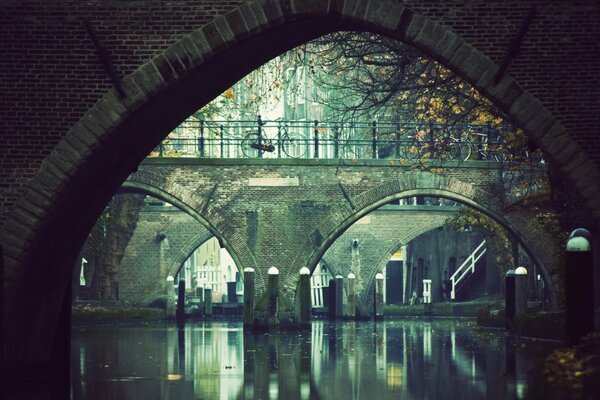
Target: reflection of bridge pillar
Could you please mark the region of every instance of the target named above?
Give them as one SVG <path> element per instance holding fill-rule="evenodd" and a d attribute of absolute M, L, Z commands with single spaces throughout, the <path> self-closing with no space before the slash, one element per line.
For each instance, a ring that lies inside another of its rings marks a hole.
<path fill-rule="evenodd" d="M 254 283 L 255 273 L 254 269 L 250 268 L 244 268 L 244 326 L 247 327 L 254 325 L 254 307 L 255 287 Z"/>
<path fill-rule="evenodd" d="M 255 398 L 256 383 L 255 380 L 255 372 L 256 368 L 255 361 L 256 352 L 255 335 L 251 333 L 244 332 L 243 341 L 244 366 L 243 377 L 244 383 L 243 385 L 244 399 L 251 399 Z"/>

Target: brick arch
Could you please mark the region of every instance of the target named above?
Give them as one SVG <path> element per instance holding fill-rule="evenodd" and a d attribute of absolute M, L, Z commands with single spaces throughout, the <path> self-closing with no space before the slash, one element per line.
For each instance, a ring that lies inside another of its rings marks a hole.
<path fill-rule="evenodd" d="M 565 173 L 594 217 L 596 225 L 600 220 L 600 191 L 598 170 L 561 124 L 557 122 L 543 105 L 508 75 L 497 83 L 492 80 L 499 66 L 447 28 L 393 0 L 361 0 L 349 1 L 293 0 L 282 2 L 256 0 L 248 2 L 187 35 L 122 80 L 125 98 L 120 98 L 114 90 L 109 91 L 70 129 L 47 157 L 8 217 L 2 235 L 4 270 L 5 328 L 5 363 L 15 371 L 21 366 L 48 364 L 53 338 L 47 332 L 56 326 L 73 263 L 87 233 L 105 205 L 128 175 L 161 139 L 181 121 L 247 73 L 274 56 L 320 35 L 339 30 L 364 30 L 376 32 L 414 45 L 461 75 L 501 109 L 537 143 L 551 162 Z M 29 298 L 32 291 L 38 293 L 37 300 Z M 29 318 L 18 318 L 25 313 Z"/>
<path fill-rule="evenodd" d="M 180 251 L 178 256 L 170 265 L 167 272 L 167 276 L 175 276 L 183 266 L 184 262 L 202 245 L 210 239 L 216 236 L 209 231 L 199 234 L 187 243 L 184 248 Z"/>
<path fill-rule="evenodd" d="M 535 242 L 535 238 L 528 238 L 521 226 L 526 226 L 526 221 L 521 220 L 524 224 L 520 225 L 517 218 L 505 219 L 500 203 L 492 196 L 469 183 L 461 181 L 455 178 L 423 171 L 414 171 L 399 174 L 397 179 L 389 180 L 380 185 L 362 192 L 352 198 L 353 209 L 346 207 L 346 212 L 334 213 L 320 224 L 320 231 L 323 235 L 323 239 L 318 247 L 314 247 L 308 263 L 312 271 L 318 262 L 324 255 L 327 250 L 348 228 L 362 217 L 393 200 L 417 196 L 443 197 L 460 202 L 475 209 L 492 218 L 517 239 L 524 249 L 540 267 L 540 271 L 549 290 L 549 300 L 551 308 L 557 308 L 556 290 L 545 262 L 546 249 Z"/>
<path fill-rule="evenodd" d="M 393 236 L 396 241 L 389 243 L 386 247 L 377 248 L 378 253 L 377 261 L 371 266 L 363 264 L 360 273 L 360 278 L 363 283 L 363 290 L 359 295 L 363 304 L 369 304 L 368 300 L 370 299 L 368 289 L 377 272 L 381 272 L 386 265 L 392 255 L 398 251 L 401 247 L 420 235 L 443 225 L 450 214 L 438 214 L 432 217 L 431 213 L 426 214 L 422 211 L 422 215 L 409 215 L 410 222 L 404 223 L 402 213 L 397 215 L 398 219 L 394 219 L 392 223 L 393 229 L 387 229 L 371 222 L 370 227 L 380 234 L 372 236 Z M 340 240 L 346 241 L 348 247 L 350 244 L 350 239 L 355 237 L 359 239 L 359 245 L 363 244 L 368 247 L 372 242 L 361 242 L 361 238 L 364 238 L 364 234 L 354 231 L 351 226 L 343 235 L 338 238 L 325 254 L 322 259 L 326 264 L 334 276 L 339 274 L 345 277 L 350 273 L 350 263 L 348 263 L 346 257 L 342 258 L 338 255 L 345 250 L 347 255 L 347 247 L 343 250 L 337 247 Z M 370 248 L 366 253 L 368 255 L 369 251 L 375 250 Z M 363 249 L 360 254 L 365 254 Z M 373 261 L 373 256 L 368 259 Z M 358 271 L 353 271 L 356 275 Z M 377 242 L 383 242 L 383 240 Z"/>
<path fill-rule="evenodd" d="M 121 187 L 120 191 L 132 191 L 144 193 L 170 203 L 191 216 L 208 229 L 212 236 L 217 237 L 219 241 L 227 250 L 234 260 L 241 274 L 244 268 L 249 267 L 258 269 L 257 262 L 252 253 L 247 247 L 245 241 L 240 238 L 240 233 L 236 231 L 222 219 L 212 215 L 201 213 L 205 200 L 183 188 L 175 182 L 169 180 L 163 176 L 146 170 L 140 170 L 130 175 Z M 265 283 L 262 275 L 257 274 L 255 284 L 259 288 L 263 288 Z M 192 251 L 196 249 L 202 242 L 195 246 Z M 181 261 L 180 265 L 184 262 L 187 257 Z"/>

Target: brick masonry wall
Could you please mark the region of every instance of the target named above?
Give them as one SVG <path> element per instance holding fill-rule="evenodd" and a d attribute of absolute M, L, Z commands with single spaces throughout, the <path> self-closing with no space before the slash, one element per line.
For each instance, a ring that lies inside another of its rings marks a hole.
<path fill-rule="evenodd" d="M 0 225 L 7 218 L 15 201 L 37 169 L 63 135 L 111 86 L 111 81 L 98 61 L 94 48 L 82 22 L 85 17 L 95 27 L 98 37 L 109 52 L 116 72 L 120 76 L 126 75 L 187 33 L 239 5 L 241 1 L 190 0 L 186 1 L 145 1 L 3 0 L 0 16 L 0 46 L 2 53 L 0 60 L 0 137 Z M 508 44 L 517 31 L 531 5 L 537 6 L 537 13 L 523 42 L 520 53 L 513 61 L 509 71 L 523 86 L 541 101 L 584 147 L 598 165 L 600 158 L 600 140 L 597 134 L 600 123 L 600 87 L 597 83 L 600 67 L 599 25 L 600 9 L 595 1 L 505 1 L 441 2 L 431 1 L 405 1 L 405 5 L 450 28 L 497 63 L 501 63 Z"/>
<path fill-rule="evenodd" d="M 174 276 L 183 263 L 197 247 L 213 236 L 205 227 L 189 215 L 176 209 L 168 210 L 152 210 L 146 207 L 141 213 L 136 227 L 129 243 L 118 271 L 119 299 L 145 304 L 165 294 L 165 282 L 168 275 Z M 159 238 L 158 233 L 163 233 L 166 239 Z"/>

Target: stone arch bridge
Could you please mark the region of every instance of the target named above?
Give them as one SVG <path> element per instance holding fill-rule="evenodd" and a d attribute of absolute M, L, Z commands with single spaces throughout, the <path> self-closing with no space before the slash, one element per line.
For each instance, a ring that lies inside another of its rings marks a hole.
<path fill-rule="evenodd" d="M 118 273 L 118 279 L 120 299 L 144 304 L 164 295 L 166 277 L 175 275 L 196 249 L 214 236 L 210 230 L 187 213 L 174 207 L 160 207 L 150 206 L 142 209 L 138 221 L 125 251 Z M 370 287 L 376 273 L 383 270 L 391 256 L 417 236 L 443 225 L 445 221 L 461 208 L 456 206 L 430 206 L 409 205 L 389 207 L 377 209 L 359 220 L 338 238 L 327 251 L 322 259 L 329 268 L 332 276 L 339 274 L 345 276 L 352 270 L 365 288 Z M 351 248 L 353 240 L 357 240 L 360 251 L 354 266 Z M 359 296 L 365 297 L 369 294 L 364 290 Z M 280 265 L 280 269 L 287 269 L 287 265 Z"/>
<path fill-rule="evenodd" d="M 543 266 L 547 265 L 545 243 L 523 234 L 527 220 L 513 220 L 504 210 L 504 204 L 496 194 L 501 183 L 501 171 L 495 162 L 469 162 L 456 166 L 445 164 L 433 172 L 419 170 L 387 160 L 291 160 L 273 159 L 251 160 L 221 159 L 147 159 L 125 182 L 121 190 L 146 193 L 167 201 L 187 212 L 211 231 L 231 254 L 239 268 L 251 267 L 256 270 L 256 288 L 259 296 L 264 292 L 267 269 L 274 266 L 280 269 L 280 280 L 285 299 L 291 302 L 283 306 L 291 307 L 298 279 L 298 271 L 305 266 L 313 270 L 329 248 L 352 224 L 379 207 L 395 199 L 420 195 L 447 197 L 475 208 L 492 217 L 507 229 L 523 246 L 542 268 L 545 281 L 552 287 L 551 279 Z"/>

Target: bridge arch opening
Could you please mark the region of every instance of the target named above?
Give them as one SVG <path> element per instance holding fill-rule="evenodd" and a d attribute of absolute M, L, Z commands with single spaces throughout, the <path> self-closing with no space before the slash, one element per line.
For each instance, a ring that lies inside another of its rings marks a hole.
<path fill-rule="evenodd" d="M 465 205 L 489 217 L 499 224 L 510 236 L 516 239 L 518 243 L 534 263 L 539 267 L 539 271 L 548 289 L 549 300 L 549 307 L 554 310 L 557 306 L 557 298 L 556 289 L 548 268 L 549 259 L 545 253 L 536 246 L 536 238 L 530 238 L 523 234 L 517 226 L 500 214 L 492 207 L 469 190 L 462 192 L 456 192 L 448 188 L 442 189 L 440 184 L 433 188 L 429 187 L 413 188 L 398 192 L 395 188 L 385 189 L 385 184 L 380 187 L 372 190 L 374 192 L 379 191 L 379 199 L 364 205 L 346 218 L 323 239 L 320 246 L 314 250 L 308 263 L 310 270 L 314 270 L 316 265 L 325 255 L 327 251 L 340 237 L 345 232 L 355 223 L 365 216 L 382 206 L 399 199 L 420 196 L 436 197 L 445 198 Z M 373 270 L 365 280 L 365 293 L 373 294 L 374 286 L 374 281 L 377 271 Z M 373 297 L 363 293 L 363 297 L 368 301 Z M 465 192 L 471 192 L 471 197 L 465 196 Z"/>
<path fill-rule="evenodd" d="M 505 76 L 497 84 L 492 81 L 499 67 L 450 30 L 392 0 L 383 0 L 377 8 L 350 7 L 344 2 L 295 2 L 296 8 L 283 9 L 276 3 L 250 2 L 185 37 L 123 80 L 125 98 L 120 99 L 115 91 L 110 91 L 73 127 L 45 160 L 7 221 L 3 236 L 5 282 L 4 345 L 5 363 L 17 371 L 19 366 L 44 365 L 50 361 L 55 333 L 65 296 L 74 261 L 87 233 L 119 186 L 141 161 L 177 124 L 244 75 L 275 55 L 323 34 L 340 30 L 362 30 L 376 32 L 414 45 L 445 64 L 469 81 L 502 110 L 536 142 L 555 165 L 564 170 L 588 204 L 592 206 L 598 190 L 585 190 L 597 175 L 597 170 L 564 129 L 536 99 L 509 76 Z M 463 200 L 459 194 L 431 191 L 430 195 Z M 35 204 L 42 197 L 48 205 L 42 208 Z M 33 291 L 39 294 L 34 300 L 28 295 Z M 24 282 L 38 282 L 34 288 Z M 579 174 L 582 169 L 595 174 Z"/>

